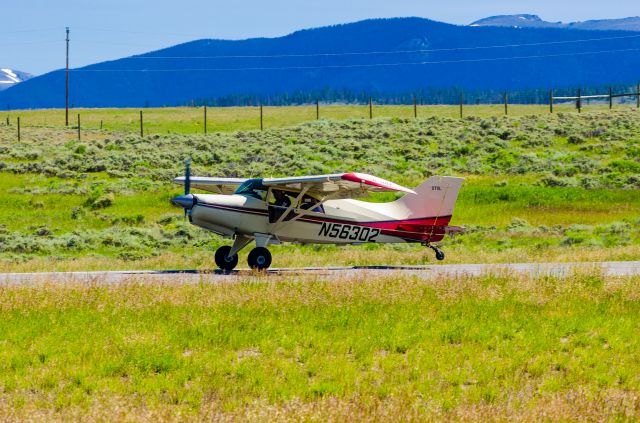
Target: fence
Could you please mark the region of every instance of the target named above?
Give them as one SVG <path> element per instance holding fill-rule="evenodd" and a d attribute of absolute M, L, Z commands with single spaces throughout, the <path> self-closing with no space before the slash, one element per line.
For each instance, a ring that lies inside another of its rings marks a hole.
<path fill-rule="evenodd" d="M 365 104 L 327 104 L 316 100 L 314 104 L 297 106 L 209 107 L 138 109 L 82 109 L 82 132 L 81 127 L 81 113 L 77 113 L 77 125 L 70 128 L 81 141 L 83 130 L 86 134 L 97 130 L 118 131 L 137 133 L 142 137 L 156 133 L 206 133 L 234 130 L 264 129 L 268 126 L 273 127 L 288 126 L 311 120 L 330 119 L 389 117 L 412 118 L 435 116 L 457 117 L 474 116 L 486 117 L 499 115 L 545 113 L 545 104 L 527 105 L 511 102 L 509 92 L 503 92 L 500 103 L 486 104 L 469 104 L 469 99 L 460 93 L 457 105 L 437 105 L 423 104 L 416 95 L 412 99 L 412 104 L 399 105 L 377 104 L 371 96 Z M 636 98 L 636 107 L 640 110 L 640 83 L 634 92 L 616 92 L 610 87 L 608 94 L 584 94 L 579 88 L 575 96 L 558 96 L 550 89 L 548 100 L 548 112 L 577 109 L 581 113 L 586 101 L 601 100 L 612 110 L 615 99 L 626 97 Z M 15 118 L 17 139 L 21 140 L 24 136 L 25 123 L 31 127 L 55 127 L 64 125 L 64 110 L 51 109 L 47 110 L 23 110 L 10 112 L 6 119 L 6 126 L 13 125 L 11 117 Z"/>
<path fill-rule="evenodd" d="M 620 93 L 614 94 L 613 89 L 609 88 L 608 94 L 582 95 L 582 90 L 578 88 L 576 96 L 554 96 L 553 91 L 550 91 L 550 102 L 549 100 L 550 112 L 553 113 L 553 107 L 555 102 L 560 101 L 575 101 L 575 106 L 579 113 L 583 107 L 582 101 L 597 100 L 604 99 L 608 100 L 609 109 L 613 109 L 614 101 L 615 98 L 636 97 L 636 107 L 640 110 L 640 83 L 636 87 L 636 92 L 632 93 Z"/>

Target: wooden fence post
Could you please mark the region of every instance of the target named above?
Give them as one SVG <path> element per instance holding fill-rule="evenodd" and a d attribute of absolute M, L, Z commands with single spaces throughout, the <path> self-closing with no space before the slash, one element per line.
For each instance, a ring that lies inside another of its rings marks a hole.
<path fill-rule="evenodd" d="M 460 101 L 459 110 L 460 118 L 463 118 L 463 109 L 464 95 L 462 92 L 460 95 Z"/>
<path fill-rule="evenodd" d="M 506 91 L 504 94 L 504 107 L 505 115 L 508 115 L 508 94 Z"/>
<path fill-rule="evenodd" d="M 613 88 L 609 87 L 609 109 L 611 110 L 613 107 L 613 98 L 612 89 Z"/>
<path fill-rule="evenodd" d="M 144 137 L 144 127 L 143 116 L 143 112 L 141 109 L 139 113 L 140 115 L 140 136 L 143 137 Z"/>
<path fill-rule="evenodd" d="M 320 116 L 319 101 L 317 98 L 316 103 L 316 120 L 319 120 L 320 118 Z"/>
<path fill-rule="evenodd" d="M 578 89 L 576 102 L 576 106 L 578 110 L 578 113 L 581 113 L 582 104 L 581 103 L 581 90 L 579 87 Z"/>
<path fill-rule="evenodd" d="M 263 106 L 264 105 L 260 104 L 260 130 L 262 131 L 264 129 L 263 122 Z"/>
<path fill-rule="evenodd" d="M 9 126 L 10 126 L 10 121 L 8 115 L 6 118 L 6 125 Z"/>
<path fill-rule="evenodd" d="M 207 107 L 205 104 L 204 109 L 204 133 L 207 134 Z"/>
<path fill-rule="evenodd" d="M 81 141 L 81 127 L 80 114 L 77 114 L 77 135 L 78 141 Z"/>
<path fill-rule="evenodd" d="M 638 84 L 637 87 L 637 109 L 639 109 L 640 111 L 640 84 Z"/>
<path fill-rule="evenodd" d="M 370 96 L 369 101 L 369 117 L 371 120 L 373 116 L 372 111 L 372 99 Z"/>
<path fill-rule="evenodd" d="M 414 118 L 417 118 L 417 99 L 415 95 L 413 97 Z"/>
<path fill-rule="evenodd" d="M 21 126 L 20 117 L 17 117 L 17 130 L 18 140 L 20 143 L 21 139 Z"/>
<path fill-rule="evenodd" d="M 554 102 L 553 91 L 552 88 L 549 92 L 549 106 L 550 112 L 552 115 L 553 111 L 553 104 Z"/>

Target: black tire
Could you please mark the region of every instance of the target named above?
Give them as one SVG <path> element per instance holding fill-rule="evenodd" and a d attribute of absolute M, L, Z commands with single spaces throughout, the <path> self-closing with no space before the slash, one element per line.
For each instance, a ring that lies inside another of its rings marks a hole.
<path fill-rule="evenodd" d="M 253 269 L 260 270 L 264 270 L 268 268 L 271 264 L 272 260 L 272 256 L 268 249 L 263 247 L 257 247 L 250 251 L 248 258 L 248 262 L 249 266 Z"/>
<path fill-rule="evenodd" d="M 436 253 L 436 259 L 439 261 L 441 261 L 445 259 L 445 255 L 443 251 L 439 250 L 437 250 Z"/>
<path fill-rule="evenodd" d="M 229 259 L 228 254 L 231 250 L 231 246 L 222 246 L 216 250 L 215 255 L 215 261 L 217 266 L 224 271 L 228 272 L 232 270 L 237 266 L 238 262 L 238 255 L 236 254 Z"/>

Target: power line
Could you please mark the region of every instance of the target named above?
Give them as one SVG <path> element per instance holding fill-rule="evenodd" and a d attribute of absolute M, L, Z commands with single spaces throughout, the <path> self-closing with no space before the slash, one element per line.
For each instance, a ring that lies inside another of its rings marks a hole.
<path fill-rule="evenodd" d="M 58 28 L 42 28 L 40 29 L 29 29 L 10 31 L 1 31 L 0 34 L 8 34 L 23 33 L 42 32 L 57 31 L 60 29 Z"/>
<path fill-rule="evenodd" d="M 394 54 L 403 54 L 422 53 L 439 52 L 462 51 L 490 49 L 507 48 L 569 44 L 581 43 L 597 41 L 603 41 L 640 38 L 640 35 L 611 37 L 545 42 L 501 45 L 465 47 L 458 47 L 434 49 L 403 50 L 389 51 L 354 52 L 336 53 L 319 53 L 297 54 L 257 55 L 225 55 L 203 56 L 132 56 L 127 59 L 138 59 L 142 60 L 157 59 L 215 59 L 238 58 L 275 58 L 318 57 L 349 56 L 379 55 Z"/>
<path fill-rule="evenodd" d="M 51 40 L 49 41 L 38 41 L 26 42 L 6 43 L 0 43 L 0 46 L 4 46 L 23 45 L 30 45 L 43 44 L 47 44 L 58 43 L 65 40 Z"/>
<path fill-rule="evenodd" d="M 211 71 L 235 71 L 276 70 L 303 70 L 326 69 L 349 68 L 387 67 L 394 66 L 411 66 L 420 65 L 443 64 L 470 63 L 498 61 L 551 58 L 603 54 L 621 52 L 635 52 L 640 51 L 640 47 L 636 49 L 624 49 L 593 51 L 589 52 L 563 53 L 543 55 L 519 56 L 489 58 L 469 59 L 413 62 L 384 63 L 342 65 L 297 66 L 275 67 L 257 67 L 235 68 L 192 68 L 182 69 L 178 68 L 168 69 L 75 69 L 69 71 L 73 72 L 188 72 Z"/>

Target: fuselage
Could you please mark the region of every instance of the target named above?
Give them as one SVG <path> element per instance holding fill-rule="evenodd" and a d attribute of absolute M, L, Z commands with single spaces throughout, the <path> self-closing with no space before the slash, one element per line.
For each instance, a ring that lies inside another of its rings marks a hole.
<path fill-rule="evenodd" d="M 369 242 L 384 243 L 425 242 L 437 242 L 443 238 L 451 216 L 421 216 L 409 219 L 403 219 L 404 212 L 396 202 L 384 203 L 373 203 L 349 199 L 327 200 L 317 207 L 287 209 L 287 207 L 270 204 L 263 200 L 249 196 L 237 194 L 226 195 L 197 194 L 195 198 L 195 202 L 189 213 L 190 222 L 195 225 L 224 236 L 266 234 L 271 235 L 273 241 L 309 243 L 360 244 Z"/>

